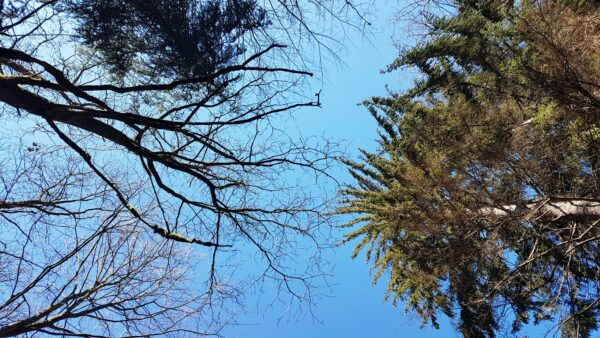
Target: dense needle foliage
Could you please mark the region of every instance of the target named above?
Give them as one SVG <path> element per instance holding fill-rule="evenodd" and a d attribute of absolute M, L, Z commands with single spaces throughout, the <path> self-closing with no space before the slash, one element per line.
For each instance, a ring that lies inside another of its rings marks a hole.
<path fill-rule="evenodd" d="M 515 2 L 458 0 L 443 4 L 443 15 L 425 15 L 427 34 L 422 42 L 402 52 L 388 69 L 393 71 L 407 67 L 417 68 L 423 75 L 407 92 L 369 99 L 365 104 L 380 126 L 379 151 L 375 153 L 363 152 L 360 161 L 346 161 L 357 183 L 342 192 L 343 200 L 338 213 L 354 215 L 346 241 L 358 240 L 354 256 L 364 251 L 373 266 L 375 280 L 389 275 L 388 296 L 404 302 L 427 322 L 437 326 L 436 317 L 441 313 L 453 317 L 463 337 L 493 337 L 508 327 L 515 333 L 526 323 L 552 320 L 557 324 L 563 337 L 589 337 L 597 327 L 600 313 L 600 230 L 599 223 L 600 199 L 599 171 L 600 165 L 600 3 L 593 1 L 531 1 Z"/>
<path fill-rule="evenodd" d="M 214 72 L 218 69 L 229 65 L 246 50 L 241 38 L 246 33 L 265 28 L 269 24 L 265 10 L 253 0 L 229 1 L 203 1 L 181 0 L 170 1 L 158 0 L 128 0 L 124 1 L 112 0 L 67 0 L 66 5 L 80 22 L 79 31 L 85 43 L 96 48 L 102 52 L 106 62 L 116 71 L 122 73 L 131 68 L 137 60 L 148 62 L 154 66 L 153 73 L 160 73 L 163 77 L 168 75 L 191 76 L 205 76 Z"/>

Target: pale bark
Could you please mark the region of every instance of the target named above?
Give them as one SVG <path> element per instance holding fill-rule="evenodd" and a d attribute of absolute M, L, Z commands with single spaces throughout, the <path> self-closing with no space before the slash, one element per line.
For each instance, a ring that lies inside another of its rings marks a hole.
<path fill-rule="evenodd" d="M 591 199 L 577 198 L 555 198 L 536 201 L 522 205 L 506 205 L 498 207 L 488 207 L 480 209 L 480 213 L 486 216 L 491 216 L 504 217 L 526 213 L 530 217 L 538 218 L 541 217 L 550 217 L 555 219 L 559 219 L 567 216 L 571 217 L 600 218 L 600 201 Z"/>

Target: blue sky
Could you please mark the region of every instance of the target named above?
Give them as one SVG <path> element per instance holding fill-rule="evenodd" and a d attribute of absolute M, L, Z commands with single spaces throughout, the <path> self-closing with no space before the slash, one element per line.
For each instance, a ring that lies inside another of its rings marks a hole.
<path fill-rule="evenodd" d="M 289 338 L 324 337 L 456 337 L 446 319 L 441 321 L 444 330 L 420 329 L 420 319 L 413 315 L 405 315 L 403 304 L 396 307 L 383 301 L 386 280 L 382 280 L 380 284 L 373 286 L 363 255 L 355 260 L 350 259 L 352 244 L 330 251 L 326 258 L 335 265 L 331 291 L 316 304 L 315 318 L 307 313 L 299 318 L 290 319 L 281 315 L 285 309 L 276 306 L 266 310 L 251 306 L 256 300 L 251 297 L 248 301 L 248 313 L 239 320 L 243 323 L 225 331 L 226 337 L 285 337 Z M 391 19 L 393 12 L 381 1 L 378 8 L 373 21 L 373 34 L 368 40 L 358 32 L 349 32 L 346 52 L 340 55 L 344 64 L 330 63 L 326 65 L 321 96 L 322 109 L 309 109 L 296 112 L 297 123 L 303 135 L 323 135 L 333 140 L 342 140 L 350 156 L 355 158 L 359 147 L 369 150 L 375 150 L 376 124 L 365 108 L 356 104 L 373 95 L 384 95 L 386 83 L 394 90 L 410 84 L 410 77 L 399 73 L 380 75 L 380 70 L 393 60 L 397 53 L 392 37 L 394 28 Z M 348 182 L 349 176 L 340 172 L 342 181 Z"/>

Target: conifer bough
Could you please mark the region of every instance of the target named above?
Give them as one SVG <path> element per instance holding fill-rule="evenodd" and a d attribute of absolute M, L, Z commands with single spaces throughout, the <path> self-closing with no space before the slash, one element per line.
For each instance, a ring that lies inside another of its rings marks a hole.
<path fill-rule="evenodd" d="M 407 92 L 372 98 L 364 103 L 379 125 L 379 150 L 373 153 L 363 151 L 360 160 L 345 160 L 356 183 L 343 191 L 339 213 L 354 215 L 345 242 L 357 241 L 354 258 L 363 250 L 372 266 L 375 281 L 389 277 L 386 295 L 422 317 L 424 323 L 438 327 L 438 315 L 450 316 L 462 336 L 472 338 L 516 335 L 523 325 L 546 323 L 564 337 L 593 337 L 598 331 L 600 312 L 600 54 L 600 7 L 597 1 L 456 1 L 415 4 L 427 29 L 423 39 L 412 48 L 404 49 L 388 70 L 416 68 L 423 74 Z"/>

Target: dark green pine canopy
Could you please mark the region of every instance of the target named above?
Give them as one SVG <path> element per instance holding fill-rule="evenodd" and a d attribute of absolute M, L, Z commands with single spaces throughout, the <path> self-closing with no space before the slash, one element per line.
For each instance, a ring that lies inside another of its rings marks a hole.
<path fill-rule="evenodd" d="M 453 15 L 427 17 L 427 39 L 403 52 L 388 69 L 392 71 L 415 66 L 423 74 L 408 92 L 369 99 L 365 104 L 380 126 L 379 151 L 375 153 L 362 152 L 361 160 L 345 162 L 357 183 L 342 191 L 342 203 L 338 213 L 353 215 L 346 241 L 358 241 L 354 256 L 364 251 L 373 266 L 375 280 L 389 275 L 387 296 L 403 301 L 427 322 L 437 327 L 436 317 L 441 313 L 453 317 L 463 337 L 493 337 L 507 329 L 517 332 L 526 323 L 554 320 L 564 337 L 589 337 L 597 327 L 600 308 L 600 180 L 600 3 L 593 1 L 560 1 L 543 0 L 514 3 L 495 1 L 452 1 Z"/>
<path fill-rule="evenodd" d="M 242 40 L 244 34 L 262 29 L 269 25 L 265 11 L 253 0 L 222 1 L 218 0 L 197 1 L 193 0 L 68 0 L 65 4 L 79 22 L 78 30 L 85 43 L 102 52 L 106 62 L 119 75 L 131 69 L 136 62 L 142 62 L 150 66 L 151 71 L 164 77 L 176 75 L 180 77 L 204 76 L 232 63 L 239 56 L 245 52 L 245 46 Z"/>

